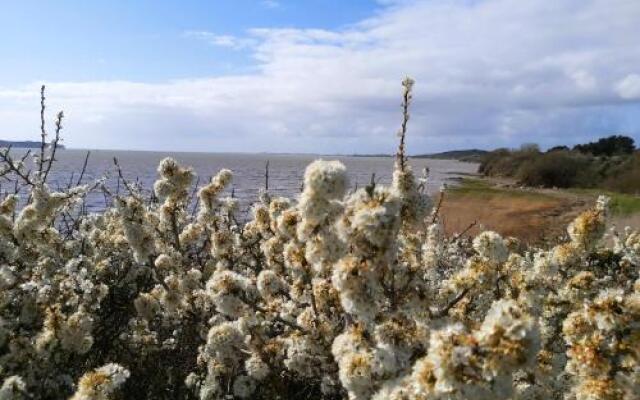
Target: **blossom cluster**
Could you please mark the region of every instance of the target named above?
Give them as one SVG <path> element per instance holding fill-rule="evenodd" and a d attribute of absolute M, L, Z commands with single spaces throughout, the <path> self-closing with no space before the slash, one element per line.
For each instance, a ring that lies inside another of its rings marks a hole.
<path fill-rule="evenodd" d="M 169 158 L 160 162 L 152 200 L 133 188 L 127 195 L 113 195 L 113 206 L 98 215 L 78 212 L 78 203 L 90 188 L 83 186 L 55 193 L 45 182 L 33 182 L 28 200 L 20 208 L 17 196 L 9 195 L 0 204 L 0 399 L 116 399 L 120 398 L 215 399 L 348 399 L 352 400 L 511 399 L 640 399 L 640 232 L 625 230 L 605 239 L 609 199 L 603 197 L 568 226 L 566 239 L 550 248 L 529 247 L 490 231 L 469 239 L 460 236 L 446 237 L 438 212 L 404 155 L 402 143 L 390 187 L 373 184 L 351 191 L 344 165 L 337 161 L 315 161 L 306 168 L 303 191 L 296 200 L 272 196 L 265 190 L 252 208 L 250 218 L 242 223 L 236 199 L 225 195 L 234 175 L 224 169 L 194 192 L 194 171 Z M 405 81 L 405 102 L 409 102 L 412 81 Z M 196 193 L 197 207 L 192 208 L 191 193 Z"/>

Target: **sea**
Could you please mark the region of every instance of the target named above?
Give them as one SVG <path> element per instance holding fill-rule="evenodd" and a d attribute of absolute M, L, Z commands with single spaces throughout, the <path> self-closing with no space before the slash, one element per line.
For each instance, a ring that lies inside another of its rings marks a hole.
<path fill-rule="evenodd" d="M 125 194 L 125 190 L 118 178 L 118 171 L 113 162 L 116 158 L 124 176 L 129 182 L 138 184 L 149 193 L 158 176 L 157 167 L 162 158 L 172 157 L 184 166 L 191 166 L 196 173 L 198 187 L 206 184 L 220 169 L 227 168 L 233 172 L 233 179 L 227 194 L 238 198 L 242 210 L 246 210 L 258 199 L 260 191 L 266 186 L 265 172 L 268 164 L 268 192 L 274 196 L 295 197 L 300 193 L 306 166 L 317 159 L 342 161 L 347 168 L 351 190 L 370 183 L 373 175 L 377 184 L 390 184 L 395 158 L 380 156 L 359 156 L 296 154 L 175 152 L 105 150 L 91 150 L 81 184 L 89 184 L 104 177 L 106 187 L 113 193 Z M 477 172 L 477 164 L 457 161 L 417 158 L 409 158 L 409 162 L 416 174 L 421 175 L 426 167 L 429 172 L 427 191 L 434 194 L 444 185 L 454 185 L 462 177 Z M 56 159 L 48 180 L 50 187 L 59 191 L 78 182 L 88 150 L 74 149 L 57 150 Z M 87 212 L 98 212 L 110 205 L 109 200 L 100 189 L 87 195 L 85 205 Z M 25 150 L 13 150 L 13 157 L 17 158 Z M 11 190 L 6 182 L 1 190 Z"/>

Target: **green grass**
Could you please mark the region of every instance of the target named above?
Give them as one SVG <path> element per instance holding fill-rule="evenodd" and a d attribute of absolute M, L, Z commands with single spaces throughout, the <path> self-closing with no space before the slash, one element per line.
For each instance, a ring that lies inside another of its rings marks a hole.
<path fill-rule="evenodd" d="M 549 199 L 554 197 L 549 194 L 533 191 L 505 188 L 497 187 L 492 183 L 486 180 L 469 178 L 463 178 L 458 185 L 448 189 L 449 193 L 456 196 L 464 196 L 487 197 L 501 196 L 514 198 L 515 197 L 520 198 L 525 197 L 533 199 Z"/>
<path fill-rule="evenodd" d="M 557 197 L 550 193 L 497 187 L 489 181 L 480 179 L 464 178 L 459 185 L 449 188 L 448 193 L 454 196 L 470 196 L 483 198 L 487 198 L 499 196 L 514 198 L 520 198 L 525 197 L 537 200 L 551 199 Z M 586 197 L 588 201 L 594 202 L 598 195 L 603 194 L 609 196 L 611 199 L 610 207 L 613 215 L 618 216 L 627 216 L 640 213 L 640 196 L 633 195 L 599 189 L 574 189 L 562 189 L 557 192 L 560 196 L 563 192 Z"/>
<path fill-rule="evenodd" d="M 458 194 L 462 194 L 489 193 L 494 192 L 499 190 L 486 181 L 477 179 L 467 178 L 463 178 L 458 185 L 449 188 L 448 191 Z"/>
<path fill-rule="evenodd" d="M 624 216 L 628 216 L 633 214 L 640 213 L 640 197 L 634 195 L 608 191 L 601 189 L 570 189 L 569 191 L 576 194 L 586 195 L 591 196 L 595 199 L 599 195 L 603 194 L 609 196 L 611 199 L 610 208 L 613 215 Z"/>

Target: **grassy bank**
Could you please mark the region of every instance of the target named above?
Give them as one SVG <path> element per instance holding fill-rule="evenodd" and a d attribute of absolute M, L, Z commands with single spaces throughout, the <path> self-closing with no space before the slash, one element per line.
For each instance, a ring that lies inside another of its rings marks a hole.
<path fill-rule="evenodd" d="M 570 189 L 569 192 L 574 194 L 596 198 L 598 195 L 603 194 L 611 197 L 611 211 L 614 217 L 625 217 L 640 213 L 640 196 L 597 189 Z"/>
<path fill-rule="evenodd" d="M 524 189 L 506 186 L 489 179 L 474 179 L 468 178 L 462 180 L 459 185 L 448 189 L 441 205 L 441 211 L 447 233 L 454 234 L 463 231 L 476 221 L 476 224 L 466 232 L 472 235 L 488 228 L 507 236 L 513 236 L 527 243 L 542 244 L 565 234 L 566 225 L 582 210 L 592 205 L 599 194 L 607 194 L 612 198 L 611 205 L 612 216 L 611 223 L 620 226 L 628 225 L 634 227 L 640 227 L 640 197 L 631 195 L 592 189 L 572 189 L 568 190 L 550 189 Z"/>

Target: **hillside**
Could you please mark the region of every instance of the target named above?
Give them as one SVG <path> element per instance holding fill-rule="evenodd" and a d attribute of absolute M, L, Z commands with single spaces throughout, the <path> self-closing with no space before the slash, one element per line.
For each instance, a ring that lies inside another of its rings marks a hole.
<path fill-rule="evenodd" d="M 411 156 L 414 158 L 444 159 L 453 159 L 461 161 L 470 162 L 481 162 L 482 157 L 489 152 L 485 150 L 475 149 L 468 149 L 466 150 L 456 150 L 437 153 L 426 154 Z"/>

